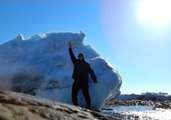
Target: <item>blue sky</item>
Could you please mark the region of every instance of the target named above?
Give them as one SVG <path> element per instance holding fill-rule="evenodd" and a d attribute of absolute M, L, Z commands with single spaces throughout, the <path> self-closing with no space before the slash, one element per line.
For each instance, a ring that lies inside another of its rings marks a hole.
<path fill-rule="evenodd" d="M 143 2 L 147 0 L 139 0 L 139 3 L 135 0 L 70 0 L 0 0 L 0 44 L 9 41 L 21 33 L 26 37 L 36 34 L 50 32 L 79 32 L 80 30 L 86 33 L 85 44 L 89 44 L 94 48 L 95 48 L 100 55 L 108 61 L 118 70 L 122 77 L 123 81 L 121 89 L 121 93 L 140 93 L 148 91 L 151 92 L 167 92 L 171 94 L 171 89 L 170 85 L 171 81 L 171 46 L 171 36 L 169 32 L 171 31 L 171 14 L 167 11 L 171 11 L 170 7 L 171 3 L 165 0 L 167 2 L 160 2 L 163 0 L 158 0 L 149 2 Z"/>

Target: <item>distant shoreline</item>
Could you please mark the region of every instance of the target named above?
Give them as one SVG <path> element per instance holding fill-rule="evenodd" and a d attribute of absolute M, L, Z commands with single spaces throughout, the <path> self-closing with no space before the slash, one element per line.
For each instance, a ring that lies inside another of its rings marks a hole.
<path fill-rule="evenodd" d="M 106 106 L 140 106 L 138 105 L 146 106 L 144 105 L 148 106 L 151 106 L 155 108 L 159 108 L 170 109 L 171 107 L 171 96 L 166 93 L 160 93 L 162 92 L 157 93 L 153 93 L 147 92 L 148 93 L 138 94 L 125 94 L 121 95 L 116 99 L 112 99 L 106 102 Z"/>
<path fill-rule="evenodd" d="M 109 106 L 141 106 L 139 105 L 144 106 L 151 106 L 155 108 L 158 108 L 171 109 L 171 101 L 159 101 L 145 100 L 110 100 L 104 105 Z"/>

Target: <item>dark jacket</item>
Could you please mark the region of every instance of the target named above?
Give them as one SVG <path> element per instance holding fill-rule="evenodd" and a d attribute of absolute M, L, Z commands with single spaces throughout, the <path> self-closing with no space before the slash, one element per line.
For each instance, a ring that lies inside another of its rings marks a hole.
<path fill-rule="evenodd" d="M 83 82 L 81 83 L 88 82 L 88 81 L 89 73 L 92 78 L 94 82 L 97 82 L 95 73 L 94 72 L 90 66 L 90 64 L 84 60 L 80 60 L 76 59 L 75 55 L 73 53 L 72 48 L 69 48 L 69 51 L 70 57 L 74 65 L 74 69 L 73 71 L 72 78 L 75 79 L 76 82 L 80 80 L 85 80 L 80 82 Z"/>

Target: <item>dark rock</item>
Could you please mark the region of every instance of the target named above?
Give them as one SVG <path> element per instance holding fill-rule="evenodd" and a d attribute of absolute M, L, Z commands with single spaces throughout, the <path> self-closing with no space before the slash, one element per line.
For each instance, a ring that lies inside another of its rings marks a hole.
<path fill-rule="evenodd" d="M 104 116 L 101 114 L 97 112 L 82 108 L 70 105 L 60 103 L 37 97 L 20 93 L 9 92 L 5 91 L 0 91 L 0 120 L 116 120 L 117 118 L 110 117 Z"/>
<path fill-rule="evenodd" d="M 107 106 L 133 106 L 144 105 L 151 106 L 155 108 L 158 108 L 171 109 L 171 102 L 169 101 L 156 101 L 158 102 L 149 100 L 148 101 L 144 100 L 111 100 L 107 102 L 106 105 Z"/>

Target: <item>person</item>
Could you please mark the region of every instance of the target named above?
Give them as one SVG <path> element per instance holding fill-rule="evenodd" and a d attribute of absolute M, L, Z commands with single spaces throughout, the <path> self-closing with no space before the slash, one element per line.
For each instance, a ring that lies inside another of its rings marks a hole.
<path fill-rule="evenodd" d="M 82 92 L 84 96 L 85 100 L 87 104 L 87 108 L 90 109 L 91 109 L 91 99 L 89 93 L 88 78 L 90 73 L 90 77 L 91 76 L 93 81 L 96 83 L 97 83 L 96 77 L 97 78 L 89 63 L 85 61 L 84 55 L 81 52 L 78 56 L 78 60 L 75 56 L 72 49 L 72 45 L 71 42 L 68 43 L 69 47 L 69 52 L 71 60 L 74 66 L 74 68 L 73 72 L 72 77 L 74 80 L 74 82 L 72 86 L 72 100 L 73 104 L 78 106 L 77 97 L 79 90 L 82 90 Z"/>

